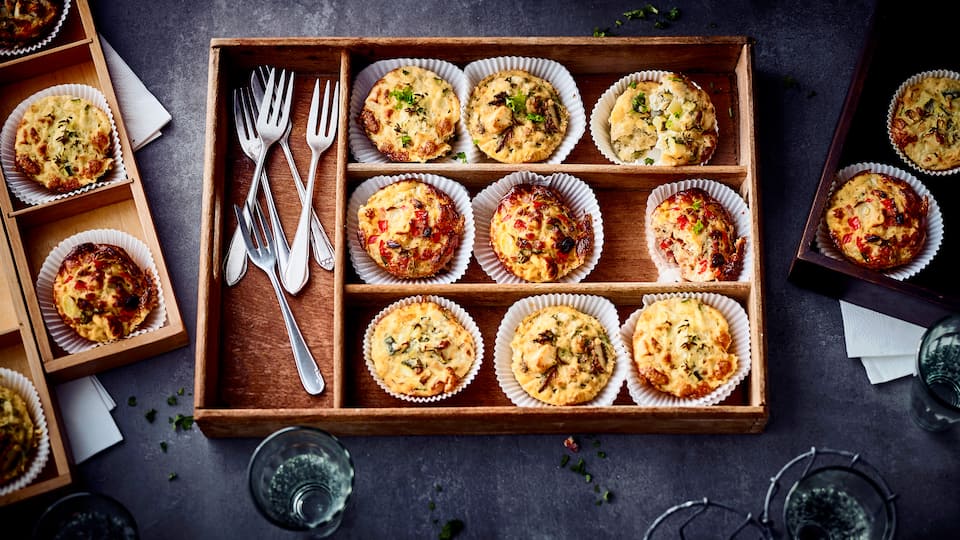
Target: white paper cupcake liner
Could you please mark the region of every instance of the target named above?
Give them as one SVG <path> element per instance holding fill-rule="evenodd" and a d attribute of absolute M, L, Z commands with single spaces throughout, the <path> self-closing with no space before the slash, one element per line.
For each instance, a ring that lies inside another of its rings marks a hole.
<path fill-rule="evenodd" d="M 366 366 L 370 374 L 379 387 L 394 398 L 416 403 L 430 403 L 446 399 L 459 393 L 469 385 L 476 376 L 480 369 L 484 354 L 484 347 L 481 333 L 478 326 L 468 312 L 455 302 L 442 297 L 430 295 L 418 295 L 401 299 L 391 304 L 382 310 L 376 315 L 368 326 L 364 336 L 363 349 Z M 413 396 L 399 393 L 392 390 L 377 374 L 375 365 L 372 358 L 372 340 L 376 324 L 391 311 L 399 307 L 423 301 L 431 301 L 449 310 L 457 320 L 472 336 L 475 344 L 475 361 L 468 372 L 459 385 L 454 391 L 431 396 Z"/>
<path fill-rule="evenodd" d="M 649 253 L 659 273 L 657 282 L 683 282 L 679 266 L 658 248 L 651 220 L 653 210 L 662 202 L 671 196 L 686 189 L 699 188 L 705 191 L 725 208 L 734 222 L 737 236 L 745 238 L 744 256 L 740 273 L 736 281 L 746 281 L 751 279 L 751 270 L 753 266 L 753 257 L 751 227 L 751 214 L 745 201 L 735 191 L 723 184 L 709 179 L 690 179 L 659 186 L 648 195 L 645 213 L 645 234 Z"/>
<path fill-rule="evenodd" d="M 350 102 L 350 116 L 348 138 L 351 153 L 358 162 L 377 163 L 391 163 L 390 159 L 378 150 L 366 134 L 359 120 L 359 116 L 364 106 L 365 101 L 374 85 L 387 73 L 402 66 L 415 66 L 432 71 L 445 80 L 452 86 L 462 106 L 469 97 L 470 87 L 462 70 L 453 64 L 439 59 L 409 58 L 399 58 L 378 61 L 366 67 L 355 77 Z M 449 155 L 433 160 L 433 162 L 460 162 L 456 155 L 461 152 L 468 156 L 472 143 L 462 118 L 458 123 L 456 138 L 451 143 L 452 149 Z"/>
<path fill-rule="evenodd" d="M 25 473 L 4 484 L 0 484 L 0 497 L 10 494 L 28 485 L 35 480 L 43 469 L 49 457 L 50 445 L 47 423 L 36 388 L 30 380 L 19 372 L 5 368 L 0 368 L 0 385 L 9 388 L 23 398 L 35 427 L 39 432 L 40 439 L 29 467 Z"/>
<path fill-rule="evenodd" d="M 619 332 L 627 350 L 630 366 L 627 378 L 627 387 L 631 397 L 638 406 L 665 407 L 709 406 L 718 404 L 730 396 L 735 388 L 744 380 L 750 371 L 752 359 L 751 354 L 750 328 L 746 313 L 740 304 L 728 297 L 712 293 L 663 293 L 643 296 L 642 303 L 643 307 L 630 315 Z M 637 321 L 642 311 L 655 302 L 674 297 L 697 299 L 717 309 L 727 321 L 732 339 L 731 352 L 737 356 L 738 364 L 737 371 L 725 382 L 708 395 L 697 398 L 681 398 L 661 391 L 650 385 L 640 377 L 634 360 L 633 339 Z"/>
<path fill-rule="evenodd" d="M 468 191 L 460 184 L 448 178 L 430 174 L 406 174 L 402 175 L 370 177 L 355 189 L 348 202 L 347 217 L 347 231 L 350 259 L 357 274 L 366 284 L 446 284 L 455 282 L 461 278 L 468 268 L 475 235 L 475 223 Z M 370 257 L 360 242 L 357 234 L 359 226 L 358 210 L 376 191 L 390 184 L 406 179 L 415 179 L 431 185 L 447 194 L 454 202 L 458 211 L 464 218 L 464 231 L 459 245 L 447 269 L 429 277 L 412 279 L 406 279 L 395 276 L 382 268 Z"/>
<path fill-rule="evenodd" d="M 544 79 L 553 85 L 569 115 L 567 130 L 561 143 L 543 163 L 554 164 L 562 163 L 579 141 L 583 134 L 586 126 L 586 118 L 581 96 L 575 81 L 567 69 L 556 61 L 540 58 L 507 56 L 477 60 L 467 65 L 464 69 L 470 91 L 484 78 L 498 72 L 508 70 L 524 70 L 537 77 Z M 471 140 L 470 150 L 467 154 L 469 163 L 496 162 L 484 154 Z M 467 100 L 462 103 L 463 111 L 462 117 L 465 123 Z"/>
<path fill-rule="evenodd" d="M 121 147 L 113 114 L 102 92 L 90 86 L 79 84 L 63 84 L 41 90 L 20 103 L 8 117 L 0 134 L 0 160 L 7 183 L 12 193 L 20 200 L 29 205 L 36 205 L 65 198 L 124 180 L 126 176 Z M 39 183 L 29 178 L 16 169 L 15 156 L 16 131 L 29 105 L 41 98 L 59 95 L 68 95 L 87 99 L 106 113 L 111 123 L 111 149 L 114 162 L 111 168 L 97 181 L 67 193 L 59 193 L 48 189 Z"/>
<path fill-rule="evenodd" d="M 32 53 L 39 50 L 47 45 L 56 37 L 68 15 L 71 5 L 71 0 L 64 0 L 62 9 L 59 18 L 47 35 L 41 38 L 40 41 L 35 41 L 24 46 L 10 47 L 0 47 L 0 56 L 14 56 Z"/>
<path fill-rule="evenodd" d="M 591 215 L 594 239 L 592 251 L 588 259 L 579 267 L 555 282 L 562 283 L 577 283 L 583 280 L 596 266 L 600 258 L 604 242 L 603 225 L 599 204 L 591 187 L 578 178 L 565 173 L 555 173 L 546 177 L 527 171 L 518 171 L 500 179 L 487 187 L 474 197 L 472 204 L 475 221 L 478 225 L 474 245 L 474 255 L 482 268 L 491 279 L 498 283 L 528 283 L 508 271 L 500 262 L 490 243 L 490 222 L 499 204 L 500 199 L 508 193 L 513 186 L 524 183 L 544 185 L 555 190 L 577 218 L 586 214 Z"/>
<path fill-rule="evenodd" d="M 571 307 L 596 318 L 604 328 L 616 353 L 616 365 L 613 373 L 607 383 L 594 399 L 576 406 L 610 406 L 618 395 L 629 370 L 630 360 L 620 334 L 618 313 L 613 303 L 604 297 L 589 295 L 563 293 L 561 294 L 548 294 L 524 298 L 514 303 L 507 311 L 498 329 L 494 352 L 495 373 L 502 390 L 515 405 L 522 407 L 556 407 L 529 395 L 518 382 L 512 370 L 512 351 L 510 343 L 514 336 L 516 329 L 525 317 L 545 307 L 563 305 Z"/>
<path fill-rule="evenodd" d="M 927 226 L 927 236 L 923 247 L 919 254 L 908 264 L 879 272 L 888 277 L 901 281 L 911 277 L 927 266 L 937 253 L 943 238 L 943 218 L 938 205 L 931 192 L 912 174 L 892 166 L 869 162 L 850 165 L 838 171 L 828 193 L 828 202 L 835 189 L 859 173 L 866 170 L 900 179 L 908 183 L 921 198 L 926 197 L 928 201 Z M 820 252 L 832 259 L 850 262 L 835 245 L 830 235 L 825 219 L 821 218 L 817 231 L 815 242 Z"/>
<path fill-rule="evenodd" d="M 78 233 L 60 242 L 49 254 L 41 267 L 36 283 L 36 289 L 42 316 L 49 333 L 59 347 L 68 353 L 74 354 L 106 344 L 88 340 L 82 337 L 63 322 L 58 313 L 53 300 L 53 284 L 62 262 L 75 246 L 87 242 L 116 245 L 124 249 L 138 266 L 151 275 L 157 289 L 158 303 L 139 327 L 123 339 L 134 337 L 161 328 L 167 319 L 163 291 L 155 261 L 146 244 L 128 233 L 110 229 L 94 229 Z"/>
<path fill-rule="evenodd" d="M 920 73 L 913 76 L 904 81 L 893 95 L 888 109 L 887 120 L 887 129 L 888 139 L 893 149 L 904 162 L 915 170 L 926 174 L 938 176 L 951 175 L 960 172 L 960 166 L 944 170 L 933 170 L 924 168 L 915 162 L 904 153 L 894 142 L 890 128 L 894 119 L 897 100 L 901 96 L 908 86 L 927 78 L 949 78 L 960 80 L 960 73 L 949 70 L 933 70 Z"/>

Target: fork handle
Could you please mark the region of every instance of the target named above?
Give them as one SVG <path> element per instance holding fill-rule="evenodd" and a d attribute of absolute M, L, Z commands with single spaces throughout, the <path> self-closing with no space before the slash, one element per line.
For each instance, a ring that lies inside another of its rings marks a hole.
<path fill-rule="evenodd" d="M 272 268 L 267 273 L 272 284 L 279 303 L 293 353 L 299 376 L 306 391 L 312 395 L 317 395 L 325 389 L 325 382 L 296 322 L 285 297 L 279 281 Z"/>

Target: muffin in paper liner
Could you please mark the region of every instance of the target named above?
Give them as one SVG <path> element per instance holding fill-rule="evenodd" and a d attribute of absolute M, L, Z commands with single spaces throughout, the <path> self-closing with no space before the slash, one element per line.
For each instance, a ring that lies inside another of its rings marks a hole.
<path fill-rule="evenodd" d="M 531 396 L 522 388 L 511 369 L 512 357 L 511 341 L 517 328 L 525 317 L 545 307 L 561 305 L 565 305 L 592 316 L 602 324 L 616 353 L 616 366 L 608 382 L 595 398 L 587 402 L 570 406 L 578 407 L 611 405 L 618 395 L 627 376 L 630 360 L 620 334 L 618 313 L 615 306 L 609 299 L 600 296 L 563 293 L 526 297 L 515 302 L 506 312 L 497 332 L 494 353 L 495 374 L 502 390 L 512 403 L 521 407 L 556 407 Z"/>
<path fill-rule="evenodd" d="M 123 161 L 122 150 L 113 113 L 102 92 L 94 87 L 80 84 L 63 84 L 41 90 L 20 103 L 8 117 L 0 133 L 0 160 L 7 183 L 12 193 L 20 200 L 29 205 L 36 205 L 65 198 L 103 186 L 123 181 L 127 175 Z M 50 190 L 17 170 L 15 164 L 16 153 L 15 148 L 17 129 L 28 107 L 35 101 L 42 98 L 59 95 L 69 95 L 89 100 L 107 115 L 111 124 L 111 147 L 113 163 L 111 169 L 93 183 L 65 193 L 60 193 Z"/>
<path fill-rule="evenodd" d="M 922 249 L 918 255 L 907 264 L 878 272 L 890 278 L 902 281 L 915 275 L 930 263 L 938 251 L 943 238 L 943 219 L 939 206 L 928 188 L 910 173 L 892 166 L 870 162 L 851 164 L 838 171 L 829 191 L 828 202 L 835 189 L 859 173 L 866 170 L 900 179 L 908 183 L 921 198 L 926 197 L 928 201 L 927 222 L 927 235 Z M 817 231 L 815 241 L 818 250 L 828 257 L 842 261 L 849 262 L 834 244 L 824 218 L 821 218 Z"/>
<path fill-rule="evenodd" d="M 378 176 L 369 178 L 358 186 L 351 195 L 348 204 L 346 221 L 349 253 L 354 269 L 363 281 L 370 284 L 447 284 L 455 282 L 461 278 L 468 268 L 475 235 L 475 221 L 468 191 L 461 184 L 448 178 L 430 174 L 413 173 L 393 176 Z M 420 180 L 446 193 L 454 202 L 458 211 L 464 218 L 464 231 L 456 252 L 448 268 L 428 277 L 406 279 L 395 276 L 382 268 L 371 258 L 361 244 L 357 234 L 359 225 L 358 210 L 367 201 L 369 197 L 382 188 L 398 181 L 411 179 Z"/>
<path fill-rule="evenodd" d="M 157 330 L 162 327 L 166 320 L 166 311 L 162 286 L 154 259 L 147 245 L 135 237 L 125 232 L 109 229 L 94 229 L 78 233 L 60 242 L 48 255 L 41 267 L 36 283 L 36 289 L 42 317 L 49 333 L 59 347 L 71 354 L 79 353 L 106 344 L 85 339 L 64 323 L 59 314 L 53 300 L 53 284 L 63 260 L 75 246 L 86 242 L 115 245 L 124 249 L 135 263 L 151 275 L 157 290 L 158 301 L 157 305 L 138 328 L 122 339 L 126 339 Z"/>
<path fill-rule="evenodd" d="M 477 60 L 467 65 L 464 69 L 470 93 L 483 78 L 498 72 L 508 70 L 522 70 L 547 81 L 554 87 L 569 115 L 567 129 L 560 144 L 548 158 L 538 163 L 558 164 L 562 163 L 579 141 L 585 131 L 586 118 L 581 96 L 575 81 L 567 69 L 561 64 L 555 61 L 542 58 L 506 56 Z M 468 162 L 473 163 L 482 162 L 497 163 L 486 155 L 468 138 L 471 143 L 467 154 Z M 465 124 L 467 100 L 463 100 L 461 119 Z"/>
<path fill-rule="evenodd" d="M 743 381 L 750 371 L 752 359 L 751 354 L 750 329 L 747 315 L 742 306 L 729 297 L 712 293 L 662 293 L 642 296 L 642 307 L 629 316 L 619 331 L 626 348 L 630 366 L 627 378 L 627 387 L 631 397 L 637 405 L 644 406 L 680 407 L 689 406 L 705 406 L 716 405 L 731 395 L 734 389 Z M 737 356 L 738 364 L 737 371 L 725 382 L 708 395 L 698 398 L 681 398 L 661 391 L 651 386 L 640 378 L 633 355 L 633 338 L 638 318 L 644 309 L 655 302 L 673 297 L 690 298 L 697 299 L 718 310 L 728 322 L 732 339 L 731 352 Z"/>
<path fill-rule="evenodd" d="M 520 184 L 538 184 L 554 189 L 576 217 L 587 214 L 591 215 L 594 239 L 591 255 L 582 265 L 557 281 L 559 283 L 577 283 L 583 280 L 596 266 L 600 258 L 604 240 L 602 216 L 598 202 L 590 186 L 578 178 L 565 173 L 555 173 L 546 177 L 527 171 L 517 171 L 489 185 L 474 197 L 472 203 L 474 219 L 478 225 L 473 248 L 475 257 L 486 274 L 497 283 L 528 283 L 505 268 L 498 258 L 490 243 L 490 223 L 502 197 L 508 193 L 513 186 Z"/>
<path fill-rule="evenodd" d="M 470 87 L 462 70 L 452 63 L 438 59 L 420 58 L 398 58 L 374 62 L 365 68 L 354 78 L 349 107 L 349 125 L 348 138 L 350 151 L 358 162 L 373 163 L 394 163 L 387 156 L 380 152 L 367 136 L 359 120 L 365 101 L 373 86 L 385 75 L 392 70 L 405 66 L 416 66 L 434 72 L 452 86 L 461 104 L 461 112 L 465 102 L 469 97 Z M 451 143 L 451 154 L 429 161 L 433 163 L 442 162 L 462 162 L 457 156 L 460 152 L 469 157 L 472 144 L 461 114 L 455 138 Z"/>
<path fill-rule="evenodd" d="M 9 47 L 0 46 L 0 56 L 13 56 L 29 54 L 37 51 L 48 45 L 58 34 L 69 13 L 71 6 L 71 0 L 64 0 L 61 11 L 57 20 L 49 31 L 37 41 L 29 42 L 25 45 Z"/>
<path fill-rule="evenodd" d="M 363 352 L 366 366 L 371 376 L 381 389 L 395 398 L 416 403 L 431 403 L 445 399 L 457 394 L 469 385 L 476 376 L 480 369 L 484 354 L 484 347 L 481 333 L 478 326 L 468 312 L 456 303 L 446 298 L 432 295 L 417 295 L 398 300 L 381 310 L 372 320 L 368 326 L 364 335 L 363 346 Z M 450 311 L 473 338 L 475 346 L 475 360 L 467 374 L 454 391 L 439 394 L 432 396 L 414 396 L 398 393 L 389 388 L 377 374 L 371 353 L 372 347 L 371 341 L 377 323 L 390 312 L 399 307 L 425 301 L 433 302 Z"/>
<path fill-rule="evenodd" d="M 954 71 L 941 69 L 922 72 L 912 76 L 902 83 L 892 97 L 888 110 L 886 124 L 888 139 L 892 147 L 899 157 L 907 164 L 914 169 L 920 172 L 931 175 L 940 176 L 955 174 L 960 171 L 960 165 L 954 167 L 949 169 L 937 170 L 924 168 L 909 157 L 900 149 L 894 141 L 891 129 L 896 111 L 897 101 L 909 86 L 924 79 L 931 78 L 948 78 L 960 81 L 960 73 Z"/>
<path fill-rule="evenodd" d="M 751 277 L 750 273 L 753 266 L 753 258 L 751 230 L 751 216 L 749 208 L 741 196 L 729 187 L 719 182 L 707 179 L 689 179 L 659 186 L 648 195 L 645 212 L 645 235 L 649 253 L 659 273 L 657 282 L 679 282 L 684 281 L 680 274 L 679 266 L 657 247 L 654 231 L 650 223 L 653 210 L 662 202 L 678 192 L 693 188 L 702 189 L 722 204 L 735 224 L 737 235 L 746 239 L 741 270 L 737 281 L 748 281 Z"/>
<path fill-rule="evenodd" d="M 624 93 L 631 83 L 643 81 L 659 82 L 663 76 L 674 72 L 658 70 L 647 70 L 630 74 L 623 77 L 606 90 L 599 98 L 590 115 L 590 133 L 595 145 L 604 157 L 613 163 L 622 165 L 637 164 L 644 164 L 645 158 L 654 160 L 649 165 L 662 165 L 660 158 L 662 150 L 656 147 L 652 148 L 634 161 L 625 161 L 619 158 L 613 148 L 610 135 L 611 129 L 609 118 L 619 96 Z M 710 156 L 699 165 L 704 165 L 708 163 L 714 152 L 711 152 Z M 691 80 L 692 85 L 701 88 L 697 83 Z M 716 132 L 719 136 L 719 128 L 717 124 Z"/>
<path fill-rule="evenodd" d="M 0 368 L 0 385 L 9 388 L 19 395 L 25 402 L 40 438 L 29 467 L 25 473 L 13 479 L 6 483 L 0 484 L 0 496 L 4 496 L 14 492 L 28 485 L 36 479 L 48 461 L 50 450 L 50 444 L 47 423 L 37 390 L 31 381 L 21 373 L 7 368 Z"/>

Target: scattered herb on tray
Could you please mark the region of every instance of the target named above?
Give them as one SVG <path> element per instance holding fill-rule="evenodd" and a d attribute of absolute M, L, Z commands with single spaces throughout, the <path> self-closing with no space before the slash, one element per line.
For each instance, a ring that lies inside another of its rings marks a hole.
<path fill-rule="evenodd" d="M 178 404 L 178 401 L 176 395 L 172 395 L 167 398 L 167 404 L 170 406 L 174 406 Z"/>
<path fill-rule="evenodd" d="M 193 425 L 194 419 L 192 415 L 184 415 L 179 413 L 174 417 L 168 418 L 168 422 L 172 425 L 174 430 L 180 429 L 183 430 L 191 430 Z"/>
<path fill-rule="evenodd" d="M 136 396 L 129 396 L 127 402 L 128 406 L 133 407 L 137 406 L 137 400 Z"/>
<path fill-rule="evenodd" d="M 609 503 L 612 498 L 612 494 L 609 489 L 602 488 L 599 482 L 595 482 L 594 473 L 588 472 L 586 460 L 582 457 L 578 458 L 575 464 L 569 465 L 571 458 L 571 454 L 566 453 L 561 456 L 560 463 L 560 468 L 563 469 L 569 468 L 569 470 L 582 476 L 586 484 L 593 484 L 593 493 L 601 496 L 595 502 L 596 507 L 605 503 Z M 564 447 L 571 453 L 577 453 L 580 449 L 580 445 L 573 436 L 569 436 L 563 442 Z M 596 449 L 596 456 L 602 459 L 607 459 L 607 453 L 600 449 L 601 445 L 601 440 L 588 436 L 588 438 L 592 438 L 591 447 Z"/>
<path fill-rule="evenodd" d="M 178 474 L 175 472 L 172 472 L 168 473 L 168 481 L 172 481 L 177 479 L 178 478 Z"/>
<path fill-rule="evenodd" d="M 160 444 L 161 451 L 164 453 L 167 453 L 168 447 L 168 443 L 165 441 L 161 441 Z"/>
<path fill-rule="evenodd" d="M 153 423 L 154 422 L 156 418 L 157 412 L 155 409 L 150 409 L 144 415 L 146 419 L 149 423 Z"/>
<path fill-rule="evenodd" d="M 617 28 L 621 28 L 627 23 L 634 21 L 651 21 L 655 29 L 664 29 L 669 27 L 671 23 L 679 20 L 681 16 L 681 12 L 680 8 L 675 6 L 665 10 L 662 10 L 656 6 L 648 3 L 642 7 L 626 11 L 622 13 L 622 18 L 616 18 L 613 25 Z M 595 27 L 593 31 L 593 37 L 604 37 L 613 36 L 616 34 L 611 33 L 609 28 Z"/>
<path fill-rule="evenodd" d="M 456 537 L 464 528 L 464 522 L 459 519 L 452 519 L 445 523 L 438 536 L 438 540 L 450 540 Z"/>

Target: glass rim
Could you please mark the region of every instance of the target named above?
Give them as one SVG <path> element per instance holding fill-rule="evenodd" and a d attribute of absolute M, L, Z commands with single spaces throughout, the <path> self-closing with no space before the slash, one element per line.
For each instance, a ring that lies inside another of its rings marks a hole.
<path fill-rule="evenodd" d="M 930 391 L 930 386 L 926 379 L 926 374 L 920 359 L 921 352 L 925 343 L 933 330 L 942 324 L 952 319 L 957 319 L 958 333 L 960 333 L 960 314 L 956 313 L 951 313 L 937 320 L 924 330 L 924 332 L 917 347 L 917 352 L 915 356 L 915 365 L 916 377 L 922 388 L 926 391 L 928 396 L 938 404 L 950 410 L 960 412 L 960 408 L 948 402 L 939 396 L 937 393 Z"/>

